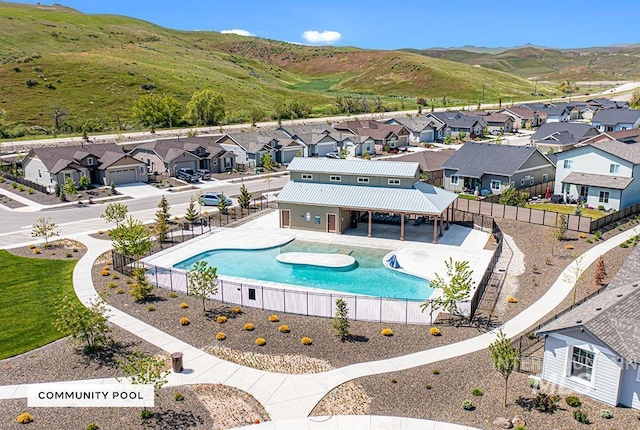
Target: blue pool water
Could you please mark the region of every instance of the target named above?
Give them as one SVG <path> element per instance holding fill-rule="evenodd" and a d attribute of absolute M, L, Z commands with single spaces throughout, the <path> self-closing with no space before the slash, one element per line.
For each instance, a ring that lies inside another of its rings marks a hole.
<path fill-rule="evenodd" d="M 382 264 L 382 259 L 390 251 L 370 248 L 361 248 L 343 245 L 294 241 L 282 246 L 258 250 L 232 250 L 228 249 L 208 251 L 178 263 L 174 267 L 181 269 L 189 269 L 196 261 L 205 260 L 212 266 L 217 267 L 217 274 L 243 278 L 261 280 L 371 296 L 414 299 L 426 299 L 433 293 L 428 280 L 391 270 Z M 357 262 L 346 268 L 329 268 L 306 265 L 295 265 L 283 263 L 276 260 L 276 255 L 287 252 L 340 253 L 352 255 Z"/>

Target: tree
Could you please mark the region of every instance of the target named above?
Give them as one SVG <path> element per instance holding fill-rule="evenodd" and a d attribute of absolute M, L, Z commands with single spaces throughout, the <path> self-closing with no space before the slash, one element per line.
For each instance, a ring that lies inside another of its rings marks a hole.
<path fill-rule="evenodd" d="M 566 214 L 559 214 L 554 232 L 555 233 L 555 237 L 558 241 L 562 241 L 566 240 L 566 234 L 568 230 L 568 220 Z"/>
<path fill-rule="evenodd" d="M 200 215 L 199 208 L 196 208 L 197 201 L 197 197 L 192 197 L 186 211 L 185 216 L 185 220 L 191 224 L 194 224 L 198 219 Z"/>
<path fill-rule="evenodd" d="M 143 267 L 139 267 L 133 270 L 132 274 L 134 281 L 130 286 L 129 293 L 134 299 L 137 303 L 145 300 L 150 296 L 153 289 L 153 284 L 149 283 L 146 277 L 146 271 Z"/>
<path fill-rule="evenodd" d="M 206 312 L 205 303 L 205 299 L 209 296 L 216 295 L 218 290 L 217 283 L 217 268 L 209 266 L 207 262 L 202 259 L 194 264 L 187 274 L 188 280 L 189 294 L 201 299 L 203 306 L 203 312 Z"/>
<path fill-rule="evenodd" d="M 526 203 L 526 198 L 528 197 L 526 193 L 521 193 L 513 187 L 509 186 L 500 194 L 498 201 L 501 204 L 505 205 L 521 207 L 525 207 Z"/>
<path fill-rule="evenodd" d="M 344 159 L 348 157 L 350 154 L 350 153 L 349 149 L 345 146 L 344 146 L 340 149 L 339 154 L 339 156 Z"/>
<path fill-rule="evenodd" d="M 168 381 L 166 377 L 170 371 L 166 370 L 166 364 L 164 359 L 147 355 L 140 351 L 135 351 L 126 357 L 126 360 L 117 360 L 121 370 L 129 379 L 130 383 L 135 384 L 152 384 L 157 396 L 157 390 L 161 389 Z M 140 415 L 143 418 L 149 418 L 152 414 L 145 408 Z"/>
<path fill-rule="evenodd" d="M 261 156 L 260 161 L 261 165 L 264 169 L 269 171 L 273 170 L 274 165 L 273 164 L 273 160 L 271 155 L 272 154 L 268 152 Z"/>
<path fill-rule="evenodd" d="M 438 309 L 442 309 L 453 315 L 459 314 L 458 307 L 458 302 L 469 298 L 472 282 L 471 277 L 474 271 L 469 268 L 469 261 L 455 261 L 450 257 L 448 261 L 445 261 L 447 272 L 446 279 L 442 278 L 438 273 L 431 282 L 431 288 L 442 290 L 442 294 L 435 299 L 430 300 L 421 305 L 423 313 L 430 305 L 430 316 Z"/>
<path fill-rule="evenodd" d="M 91 183 L 91 182 L 90 178 L 86 175 L 84 175 L 80 177 L 79 183 L 80 187 L 84 190 L 88 189 Z"/>
<path fill-rule="evenodd" d="M 188 103 L 186 116 L 191 123 L 197 125 L 214 125 L 222 121 L 225 116 L 225 103 L 222 95 L 210 89 L 205 89 L 193 94 L 191 99 Z"/>
<path fill-rule="evenodd" d="M 226 196 L 225 196 L 223 192 L 221 192 L 219 198 L 219 202 L 217 206 L 220 213 L 221 214 L 226 214 L 228 213 L 229 203 Z"/>
<path fill-rule="evenodd" d="M 132 109 L 133 116 L 142 126 L 161 127 L 171 127 L 179 121 L 183 114 L 183 107 L 177 100 L 169 96 L 163 96 L 156 94 L 146 94 L 139 96 L 134 103 Z"/>
<path fill-rule="evenodd" d="M 567 271 L 563 278 L 563 281 L 573 285 L 572 304 L 575 305 L 577 298 L 577 291 L 578 285 L 584 273 L 585 269 L 583 266 L 583 260 L 584 256 L 581 255 L 579 256 L 574 255 L 574 261 L 568 268 L 567 266 Z"/>
<path fill-rule="evenodd" d="M 630 107 L 633 108 L 640 108 L 640 93 L 639 91 L 635 91 L 632 95 L 630 100 L 629 103 Z"/>
<path fill-rule="evenodd" d="M 114 181 L 112 180 L 110 184 L 111 191 L 111 195 L 115 195 L 116 193 L 116 185 Z"/>
<path fill-rule="evenodd" d="M 240 189 L 240 194 L 237 200 L 240 207 L 244 209 L 248 209 L 250 205 L 251 198 L 251 194 L 248 190 L 244 184 L 243 184 Z"/>
<path fill-rule="evenodd" d="M 163 195 L 158 205 L 157 204 L 158 209 L 155 215 L 156 224 L 155 228 L 155 232 L 158 241 L 162 242 L 166 240 L 166 235 L 169 230 L 170 211 L 170 207 L 168 202 L 165 196 Z"/>
<path fill-rule="evenodd" d="M 501 129 L 496 137 L 494 142 L 496 145 L 500 145 L 503 143 L 504 139 L 504 134 L 502 129 Z"/>
<path fill-rule="evenodd" d="M 37 219 L 33 225 L 32 230 L 32 237 L 43 237 L 45 240 L 45 247 L 49 247 L 48 241 L 50 237 L 59 236 L 60 232 L 57 228 L 57 224 L 52 221 L 51 218 L 46 218 L 42 217 Z"/>
<path fill-rule="evenodd" d="M 504 404 L 505 408 L 507 406 L 508 384 L 508 380 L 512 372 L 516 369 L 520 362 L 520 355 L 519 351 L 511 346 L 511 340 L 507 338 L 502 330 L 500 330 L 497 339 L 489 345 L 490 357 L 494 367 L 503 377 L 505 381 Z"/>
<path fill-rule="evenodd" d="M 53 121 L 54 129 L 56 133 L 60 132 L 65 119 L 68 114 L 68 110 L 62 107 L 58 101 L 54 101 L 53 108 Z"/>
<path fill-rule="evenodd" d="M 601 255 L 596 262 L 596 266 L 594 272 L 594 284 L 598 286 L 598 285 L 602 285 L 607 275 L 605 264 L 603 255 L 602 257 Z"/>
<path fill-rule="evenodd" d="M 62 187 L 62 191 L 67 195 L 72 195 L 76 193 L 77 191 L 77 187 L 75 182 L 71 177 L 67 177 Z"/>
<path fill-rule="evenodd" d="M 366 149 L 363 153 L 363 159 L 367 160 L 371 160 L 371 156 L 367 150 Z"/>
<path fill-rule="evenodd" d="M 333 333 L 343 341 L 349 336 L 349 330 L 350 324 L 347 318 L 348 314 L 348 309 L 347 304 L 342 298 L 336 299 L 336 310 L 335 315 L 333 321 Z"/>
<path fill-rule="evenodd" d="M 151 249 L 152 244 L 149 232 L 142 222 L 129 215 L 120 225 L 111 231 L 112 245 L 119 252 L 127 256 L 134 257 L 137 265 L 140 257 L 148 254 Z"/>
<path fill-rule="evenodd" d="M 65 295 L 56 310 L 57 318 L 53 323 L 58 330 L 63 333 L 67 333 L 71 332 L 71 337 L 80 344 L 84 344 L 84 352 L 91 352 L 97 350 L 110 343 L 111 339 L 109 335 L 111 330 L 107 325 L 107 308 L 103 301 L 95 301 L 87 308 L 82 307 L 75 299 L 71 299 Z"/>
<path fill-rule="evenodd" d="M 125 219 L 128 212 L 128 207 L 121 203 L 115 202 L 113 203 L 109 203 L 105 209 L 104 213 L 99 217 L 104 218 L 106 222 L 115 222 L 117 227 Z"/>
<path fill-rule="evenodd" d="M 562 82 L 558 85 L 558 89 L 564 93 L 571 94 L 575 93 L 579 91 L 579 87 L 573 82 L 569 81 L 571 80 L 567 80 Z"/>
<path fill-rule="evenodd" d="M 250 111 L 249 116 L 251 120 L 251 125 L 255 127 L 257 122 L 261 121 L 264 117 L 264 112 L 261 108 L 257 107 L 253 106 Z"/>

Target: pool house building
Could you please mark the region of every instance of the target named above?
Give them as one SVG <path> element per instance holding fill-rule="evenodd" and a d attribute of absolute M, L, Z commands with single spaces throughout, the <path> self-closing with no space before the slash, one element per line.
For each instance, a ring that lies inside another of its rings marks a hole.
<path fill-rule="evenodd" d="M 449 225 L 449 209 L 458 196 L 448 191 L 420 181 L 420 166 L 418 162 L 370 161 L 297 157 L 289 164 L 290 180 L 277 197 L 281 228 L 301 229 L 341 234 L 350 228 L 357 228 L 359 222 L 367 222 L 367 237 L 373 237 L 373 223 L 398 224 L 400 229 L 399 240 L 405 240 L 405 224 L 409 221 L 413 223 L 433 222 L 433 243 L 437 243 L 437 239 Z"/>

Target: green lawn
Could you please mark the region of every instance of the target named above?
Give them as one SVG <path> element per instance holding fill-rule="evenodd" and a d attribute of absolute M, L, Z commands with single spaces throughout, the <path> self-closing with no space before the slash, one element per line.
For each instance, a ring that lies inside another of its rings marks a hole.
<path fill-rule="evenodd" d="M 77 261 L 53 260 L 18 257 L 0 249 L 0 359 L 18 355 L 56 340 L 64 336 L 52 325 L 55 318 L 55 310 L 61 298 L 65 295 L 76 298 L 72 283 L 72 273 Z M 82 306 L 79 301 L 77 306 Z"/>
<path fill-rule="evenodd" d="M 527 207 L 532 209 L 536 209 L 573 215 L 575 212 L 575 206 L 562 204 L 556 204 L 545 203 L 541 204 L 528 204 Z M 588 217 L 593 219 L 597 219 L 605 216 L 608 214 L 606 212 L 595 209 L 590 209 L 582 208 L 581 210 L 582 216 Z"/>

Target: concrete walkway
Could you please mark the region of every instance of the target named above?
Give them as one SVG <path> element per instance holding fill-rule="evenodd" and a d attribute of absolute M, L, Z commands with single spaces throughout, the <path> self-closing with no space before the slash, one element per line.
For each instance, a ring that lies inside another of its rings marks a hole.
<path fill-rule="evenodd" d="M 411 368 L 471 353 L 485 348 L 495 339 L 496 330 L 461 342 L 390 359 L 356 364 L 322 373 L 301 375 L 277 374 L 241 366 L 218 359 L 119 310 L 109 307 L 109 321 L 170 353 L 180 351 L 184 354 L 185 372 L 169 375 L 169 386 L 208 383 L 220 383 L 238 388 L 251 394 L 261 403 L 274 421 L 307 417 L 316 404 L 331 390 L 344 382 L 365 376 L 384 373 Z M 513 319 L 504 324 L 503 329 L 508 337 L 513 337 L 534 325 L 570 293 L 574 284 L 571 279 L 575 274 L 577 269 L 584 270 L 600 256 L 636 234 L 632 229 L 597 245 L 582 255 L 580 263 L 572 262 L 560 275 L 558 279 L 540 299 Z M 80 240 L 88 247 L 88 251 L 78 263 L 73 276 L 75 290 L 82 303 L 87 305 L 98 297 L 91 280 L 92 264 L 98 256 L 110 248 L 110 242 L 91 238 L 87 236 Z M 0 386 L 0 399 L 26 397 L 27 385 Z M 281 428 L 300 428 L 296 427 L 276 427 Z"/>
<path fill-rule="evenodd" d="M 233 430 L 331 430 L 346 429 L 369 430 L 478 430 L 478 429 L 461 425 L 428 420 L 424 420 L 402 417 L 398 417 L 363 415 L 339 415 L 337 416 L 317 416 L 286 420 L 274 421 L 240 427 Z"/>

